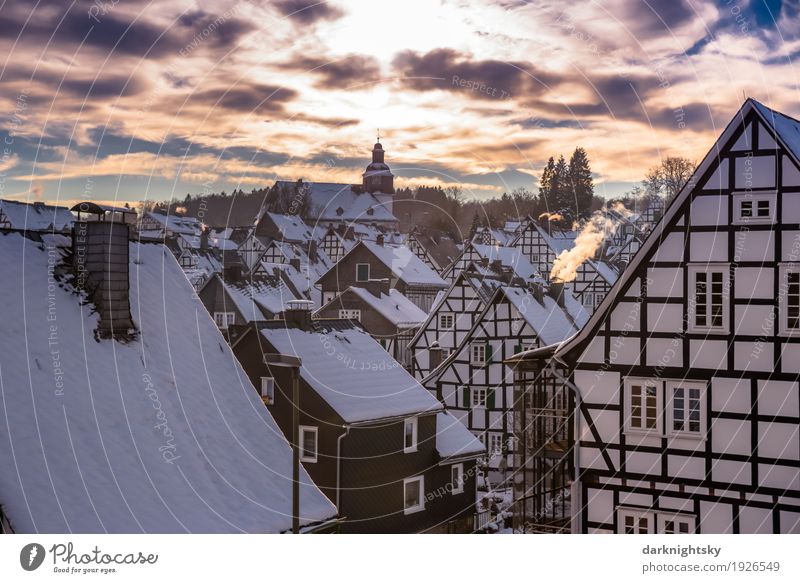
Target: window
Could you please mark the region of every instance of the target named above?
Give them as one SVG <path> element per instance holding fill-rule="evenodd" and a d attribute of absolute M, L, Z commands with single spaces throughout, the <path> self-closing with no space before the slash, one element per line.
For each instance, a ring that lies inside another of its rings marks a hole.
<path fill-rule="evenodd" d="M 539 255 L 537 254 L 532 254 L 531 257 L 530 261 L 531 263 L 535 263 L 539 262 Z"/>
<path fill-rule="evenodd" d="M 424 510 L 424 476 L 417 476 L 419 477 L 409 478 L 404 480 L 404 514 L 412 514 Z"/>
<path fill-rule="evenodd" d="M 582 300 L 582 303 L 585 308 L 594 308 L 594 294 L 591 292 L 584 292 Z"/>
<path fill-rule="evenodd" d="M 625 383 L 626 387 L 627 411 L 625 426 L 627 430 L 635 432 L 661 432 L 661 381 L 657 381 L 645 379 L 626 379 Z"/>
<path fill-rule="evenodd" d="M 484 386 L 484 388 L 471 388 L 471 406 L 474 408 L 481 407 L 485 407 L 487 398 L 487 390 Z"/>
<path fill-rule="evenodd" d="M 356 266 L 356 282 L 365 282 L 369 281 L 370 277 L 370 265 L 366 263 L 358 263 Z"/>
<path fill-rule="evenodd" d="M 464 474 L 463 463 L 459 463 L 451 466 L 451 486 L 452 488 L 451 493 L 455 494 L 464 493 L 464 488 L 465 476 Z"/>
<path fill-rule="evenodd" d="M 454 324 L 454 315 L 451 313 L 440 313 L 439 316 L 439 328 L 446 330 L 452 329 Z"/>
<path fill-rule="evenodd" d="M 594 306 L 595 308 L 600 306 L 600 305 L 604 299 L 605 295 L 601 293 L 595 293 L 594 300 Z"/>
<path fill-rule="evenodd" d="M 702 436 L 705 432 L 705 384 L 699 383 L 672 381 L 667 381 L 667 393 L 669 417 L 669 433 L 676 434 Z"/>
<path fill-rule="evenodd" d="M 728 307 L 729 303 L 728 282 L 729 267 L 725 265 L 689 265 L 689 288 L 692 295 L 689 302 L 689 332 L 728 332 Z"/>
<path fill-rule="evenodd" d="M 652 534 L 654 531 L 654 518 L 653 513 L 639 510 L 619 508 L 618 511 L 618 533 L 623 534 Z"/>
<path fill-rule="evenodd" d="M 361 309 L 339 309 L 339 319 L 345 319 L 359 321 L 361 320 Z"/>
<path fill-rule="evenodd" d="M 768 224 L 774 222 L 774 213 L 776 193 L 749 193 L 733 193 L 734 215 L 734 224 Z"/>
<path fill-rule="evenodd" d="M 416 417 L 405 419 L 404 426 L 404 453 L 411 453 L 417 451 L 417 441 L 418 421 Z"/>
<path fill-rule="evenodd" d="M 658 512 L 657 517 L 657 534 L 688 534 L 695 532 L 695 521 L 694 516 L 678 514 L 666 514 Z"/>
<path fill-rule="evenodd" d="M 214 312 L 214 319 L 217 326 L 221 329 L 226 329 L 235 323 L 235 312 Z"/>
<path fill-rule="evenodd" d="M 487 360 L 487 344 L 484 342 L 476 342 L 471 344 L 470 352 L 471 354 L 471 363 L 477 365 L 482 365 L 486 364 Z"/>
<path fill-rule="evenodd" d="M 795 336 L 800 335 L 800 264 L 792 263 L 788 264 L 781 264 L 779 268 L 780 272 L 781 282 L 779 289 L 778 298 L 780 310 L 780 331 L 782 335 L 791 336 Z"/>
<path fill-rule="evenodd" d="M 270 405 L 274 404 L 275 397 L 274 390 L 275 385 L 273 377 L 261 377 L 261 395 L 262 399 L 265 404 Z"/>
<path fill-rule="evenodd" d="M 304 462 L 313 463 L 317 463 L 317 450 L 318 432 L 317 427 L 307 426 L 300 426 L 299 433 L 300 461 Z"/>
<path fill-rule="evenodd" d="M 501 455 L 503 452 L 503 438 L 501 434 L 489 434 L 489 451 L 490 455 Z"/>

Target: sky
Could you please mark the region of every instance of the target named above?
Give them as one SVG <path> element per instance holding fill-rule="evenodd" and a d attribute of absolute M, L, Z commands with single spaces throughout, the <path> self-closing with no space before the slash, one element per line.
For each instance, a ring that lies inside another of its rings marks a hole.
<path fill-rule="evenodd" d="M 0 0 L 0 197 L 68 204 L 77 200 L 131 202 L 271 186 L 275 179 L 359 183 L 378 130 L 398 186 L 460 186 L 467 197 L 484 199 L 521 187 L 534 190 L 548 156 L 568 155 L 579 145 L 588 151 L 598 195 L 615 197 L 630 189 L 663 157 L 677 155 L 699 160 L 748 96 L 795 117 L 800 115 L 795 62 L 800 56 L 800 0 L 573 0 L 469 0 L 276 0 L 270 1 Z"/>

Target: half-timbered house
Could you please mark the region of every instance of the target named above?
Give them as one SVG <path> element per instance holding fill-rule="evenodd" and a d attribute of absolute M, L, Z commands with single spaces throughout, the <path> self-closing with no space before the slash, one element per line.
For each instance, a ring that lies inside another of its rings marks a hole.
<path fill-rule="evenodd" d="M 547 220 L 544 225 L 529 217 L 519 229 L 515 238 L 509 245 L 521 252 L 545 280 L 549 281 L 555 258 L 564 251 L 571 249 L 574 245 L 578 231 L 564 231 L 555 227 Z"/>
<path fill-rule="evenodd" d="M 445 360 L 421 382 L 486 445 L 488 453 L 487 463 L 492 481 L 505 481 L 514 468 L 513 409 L 514 370 L 503 361 L 513 354 L 562 341 L 575 333 L 588 317 L 578 302 L 563 285 L 552 284 L 547 293 L 541 283 L 526 285 L 503 285 L 499 286 L 460 343 Z"/>
<path fill-rule="evenodd" d="M 22 231 L 26 230 L 44 232 L 69 233 L 75 218 L 68 208 L 37 202 L 29 203 L 5 199 L 0 199 L 0 229 Z"/>
<path fill-rule="evenodd" d="M 561 378 L 576 400 L 575 474 L 571 494 L 573 532 L 660 533 L 800 533 L 800 396 L 800 317 L 800 123 L 749 98 L 710 150 L 586 326 L 574 338 L 560 345 L 544 368 L 568 370 Z M 538 355 L 530 354 L 521 359 L 534 362 Z"/>
<path fill-rule="evenodd" d="M 377 242 L 361 240 L 337 263 L 317 280 L 322 294 L 322 303 L 327 304 L 343 291 L 352 286 L 359 287 L 371 280 L 389 279 L 390 287 L 399 291 L 426 313 L 430 310 L 439 292 L 447 288 L 447 284 L 439 275 L 426 265 L 406 245 L 393 245 L 385 243 L 380 237 Z"/>
<path fill-rule="evenodd" d="M 461 248 L 452 236 L 441 231 L 416 227 L 408 234 L 406 242 L 412 252 L 436 272 L 441 274 L 461 255 Z"/>
<path fill-rule="evenodd" d="M 296 404 L 299 411 L 298 429 L 302 464 L 323 492 L 335 503 L 344 519 L 343 532 L 470 532 L 474 529 L 476 462 L 485 448 L 459 423 L 371 337 L 355 323 L 347 320 L 312 320 L 310 312 L 300 307 L 286 311 L 286 320 L 254 325 L 232 345 L 249 378 L 259 386 L 266 405 L 287 437 L 292 435 L 292 416 Z M 292 377 L 295 373 L 299 387 L 299 403 L 293 402 Z M 299 359 L 294 369 L 274 365 L 291 359 Z"/>

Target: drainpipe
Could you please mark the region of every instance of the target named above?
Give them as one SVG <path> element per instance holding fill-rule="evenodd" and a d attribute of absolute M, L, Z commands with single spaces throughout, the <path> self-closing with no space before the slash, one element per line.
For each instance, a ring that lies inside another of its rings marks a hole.
<path fill-rule="evenodd" d="M 550 369 L 554 376 L 563 382 L 567 387 L 571 389 L 575 396 L 575 424 L 574 455 L 575 478 L 572 485 L 570 494 L 571 500 L 571 507 L 578 510 L 572 512 L 571 523 L 571 533 L 581 533 L 581 513 L 582 503 L 580 499 L 581 490 L 579 484 L 580 458 L 581 416 L 581 409 L 582 399 L 581 394 L 577 386 L 565 376 L 558 371 L 554 360 L 550 361 Z"/>
<path fill-rule="evenodd" d="M 344 425 L 345 430 L 337 439 L 337 465 L 336 488 L 336 506 L 339 513 L 341 515 L 340 499 L 341 495 L 340 493 L 341 483 L 341 444 L 342 440 L 345 436 L 349 435 L 350 427 L 349 425 Z"/>

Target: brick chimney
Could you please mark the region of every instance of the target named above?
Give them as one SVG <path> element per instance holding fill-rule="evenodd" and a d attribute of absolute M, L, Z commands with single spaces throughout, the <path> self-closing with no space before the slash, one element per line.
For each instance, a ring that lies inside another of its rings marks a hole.
<path fill-rule="evenodd" d="M 129 244 L 131 219 L 135 222 L 135 212 L 118 209 L 110 210 L 94 203 L 80 203 L 71 209 L 79 215 L 74 224 L 72 237 L 73 259 L 76 286 L 85 292 L 95 305 L 100 316 L 99 335 L 106 338 L 129 334 L 134 328 L 130 308 Z"/>

